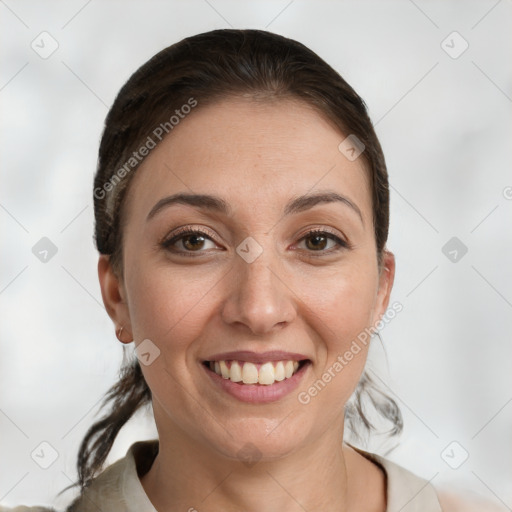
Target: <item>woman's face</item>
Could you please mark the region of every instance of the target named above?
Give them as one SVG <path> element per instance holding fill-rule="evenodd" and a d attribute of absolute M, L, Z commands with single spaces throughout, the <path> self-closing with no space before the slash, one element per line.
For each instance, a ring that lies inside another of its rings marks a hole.
<path fill-rule="evenodd" d="M 394 273 L 393 254 L 385 253 L 383 273 L 378 271 L 369 182 L 361 157 L 351 162 L 337 147 L 345 137 L 313 109 L 298 101 L 265 102 L 242 98 L 226 100 L 194 110 L 150 153 L 135 175 L 126 202 L 123 282 L 119 284 L 103 256 L 99 265 L 103 296 L 112 317 L 140 345 L 142 369 L 153 396 L 153 405 L 160 438 L 168 431 L 230 457 L 238 457 L 249 446 L 264 458 L 280 457 L 311 444 L 330 432 L 340 435 L 344 404 L 353 392 L 364 367 L 368 346 L 360 342 L 357 354 L 353 344 L 359 334 L 377 322 L 387 306 Z M 294 369 L 293 361 L 301 363 L 292 378 L 286 378 L 286 367 Z M 312 392 L 307 392 L 322 376 L 324 384 Z M 352 348 L 353 358 L 343 357 Z"/>

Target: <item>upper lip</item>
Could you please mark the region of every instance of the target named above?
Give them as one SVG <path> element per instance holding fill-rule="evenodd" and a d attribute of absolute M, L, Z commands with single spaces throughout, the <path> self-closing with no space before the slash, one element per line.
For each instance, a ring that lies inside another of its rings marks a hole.
<path fill-rule="evenodd" d="M 299 361 L 309 359 L 305 354 L 295 353 L 278 350 L 274 350 L 272 351 L 261 352 L 245 351 L 235 351 L 219 353 L 206 358 L 205 361 L 237 360 L 240 361 L 256 363 L 263 363 L 271 361 L 279 361 L 288 360 Z"/>

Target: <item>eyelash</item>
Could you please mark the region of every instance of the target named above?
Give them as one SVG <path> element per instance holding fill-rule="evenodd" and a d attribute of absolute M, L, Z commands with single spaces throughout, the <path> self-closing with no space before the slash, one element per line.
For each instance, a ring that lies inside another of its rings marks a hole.
<path fill-rule="evenodd" d="M 202 236 L 215 243 L 214 238 L 211 232 L 205 230 L 186 227 L 181 229 L 169 239 L 165 240 L 160 243 L 161 247 L 172 252 L 189 257 L 198 257 L 203 251 L 190 251 L 176 250 L 172 248 L 173 244 L 187 237 L 187 236 L 198 235 Z M 300 238 L 299 242 L 316 235 L 320 235 L 334 241 L 338 244 L 337 248 L 327 250 L 311 251 L 305 250 L 313 257 L 317 257 L 337 252 L 343 249 L 351 249 L 352 247 L 349 243 L 343 240 L 333 233 L 324 228 L 325 229 L 313 229 L 309 231 Z"/>

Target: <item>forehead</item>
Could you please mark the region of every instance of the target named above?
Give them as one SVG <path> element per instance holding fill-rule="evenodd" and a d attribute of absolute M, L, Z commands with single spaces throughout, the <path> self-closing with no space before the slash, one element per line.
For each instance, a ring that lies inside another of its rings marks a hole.
<path fill-rule="evenodd" d="M 234 202 L 251 208 L 267 206 L 278 208 L 294 195 L 300 195 L 320 189 L 330 189 L 351 197 L 358 205 L 365 217 L 371 217 L 371 198 L 367 173 L 362 158 L 351 161 L 337 148 L 346 136 L 314 108 L 298 100 L 255 100 L 251 98 L 230 98 L 204 106 L 198 105 L 194 111 L 182 120 L 148 155 L 137 171 L 130 188 L 129 209 L 144 210 L 146 214 L 160 197 L 178 192 L 201 193 L 214 193 Z"/>

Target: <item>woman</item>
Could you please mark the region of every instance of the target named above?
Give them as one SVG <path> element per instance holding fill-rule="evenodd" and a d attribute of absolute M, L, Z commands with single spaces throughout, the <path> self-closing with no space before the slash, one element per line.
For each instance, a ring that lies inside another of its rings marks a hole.
<path fill-rule="evenodd" d="M 68 511 L 283 511 L 420 511 L 459 510 L 452 500 L 439 495 L 429 483 L 381 457 L 355 448 L 343 440 L 345 429 L 359 436 L 373 428 L 365 400 L 390 423 L 393 436 L 401 431 L 401 414 L 395 403 L 378 390 L 364 369 L 371 334 L 387 314 L 395 271 L 394 255 L 386 248 L 389 218 L 389 188 L 384 156 L 361 97 L 329 66 L 302 44 L 268 32 L 250 30 L 219 30 L 188 38 L 158 53 L 134 74 L 120 92 L 106 119 L 94 189 L 97 247 L 100 253 L 98 270 L 104 304 L 115 325 L 119 342 L 136 345 L 136 357 L 123 371 L 120 382 L 109 391 L 105 404 L 112 402 L 111 411 L 90 428 L 79 451 L 78 468 L 81 492 Z M 152 404 L 159 440 L 134 443 L 125 457 L 99 473 L 119 430 L 141 406 Z"/>

